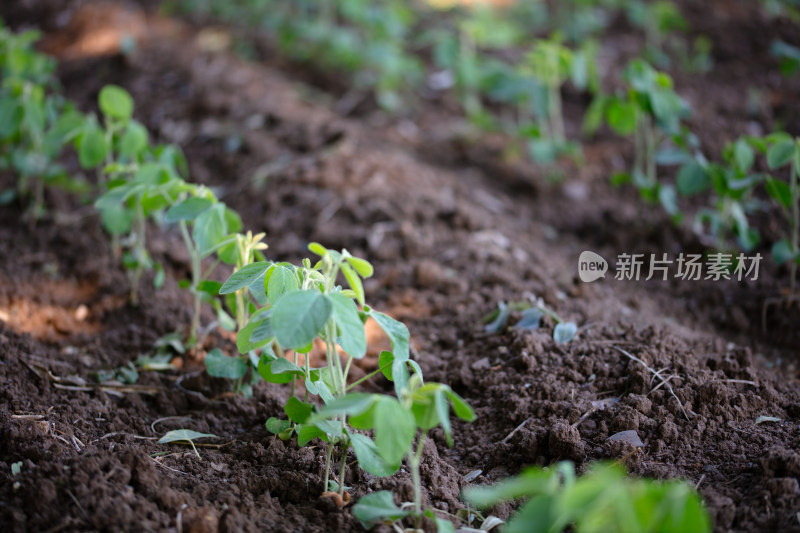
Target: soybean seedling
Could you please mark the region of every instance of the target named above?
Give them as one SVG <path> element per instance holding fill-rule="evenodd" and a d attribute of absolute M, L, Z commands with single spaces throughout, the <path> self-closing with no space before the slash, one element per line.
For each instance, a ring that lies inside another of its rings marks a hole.
<path fill-rule="evenodd" d="M 576 147 L 567 144 L 562 110 L 561 87 L 567 81 L 572 67 L 573 55 L 571 51 L 556 40 L 538 40 L 528 55 L 522 71 L 532 76 L 540 85 L 539 96 L 529 103 L 537 120 L 537 128 L 533 132 L 533 137 L 529 142 L 530 150 L 534 160 L 541 162 L 551 162 L 563 153 L 574 152 Z"/>
<path fill-rule="evenodd" d="M 644 200 L 651 203 L 659 202 L 669 214 L 675 217 L 679 216 L 676 191 L 672 185 L 659 182 L 657 174 L 657 159 L 658 149 L 664 141 L 681 134 L 681 120 L 690 114 L 690 107 L 673 89 L 673 81 L 667 74 L 657 71 L 644 61 L 637 59 L 630 62 L 623 76 L 629 88 L 625 94 L 612 96 L 602 95 L 597 98 L 588 112 L 586 128 L 590 134 L 600 123 L 596 117 L 603 116 L 613 131 L 622 136 L 634 135 L 634 160 L 632 172 L 613 175 L 612 181 L 616 186 L 630 181 L 636 186 Z"/>
<path fill-rule="evenodd" d="M 117 255 L 125 248 L 122 259 L 130 280 L 130 302 L 136 305 L 139 281 L 144 272 L 155 267 L 157 271 L 154 283 L 158 288 L 163 282 L 164 276 L 162 267 L 153 261 L 147 247 L 147 218 L 160 216 L 184 192 L 192 188 L 180 177 L 180 171 L 186 168 L 185 160 L 177 149 L 171 146 L 149 147 L 147 130 L 132 118 L 134 105 L 132 97 L 121 87 L 110 85 L 101 90 L 98 100 L 104 117 L 105 129 L 101 128 L 93 116 L 87 120 L 76 142 L 81 165 L 85 168 L 95 168 L 102 165 L 101 184 L 107 189 L 95 202 L 105 229 L 112 235 L 112 248 Z"/>
<path fill-rule="evenodd" d="M 361 466 L 367 471 L 376 475 L 388 475 L 397 470 L 404 458 L 408 464 L 412 477 L 414 500 L 398 509 L 394 504 L 391 492 L 381 491 L 362 497 L 352 512 L 367 529 L 380 522 L 393 523 L 408 515 L 414 519 L 415 527 L 419 529 L 423 518 L 426 514 L 438 522 L 432 511 L 423 509 L 420 467 L 427 433 L 434 428 L 441 426 L 448 444 L 453 445 L 450 406 L 459 418 L 469 422 L 475 419 L 474 411 L 462 398 L 446 385 L 435 383 L 423 384 L 421 375 L 414 374 L 398 399 L 383 395 L 351 394 L 328 404 L 312 417 L 310 422 L 326 421 L 335 415 L 348 414 L 353 429 L 374 431 L 374 442 L 368 437 L 351 430 L 346 431 Z"/>
<path fill-rule="evenodd" d="M 795 138 L 783 133 L 776 133 L 765 138 L 767 163 L 770 169 L 777 169 L 789 166 L 789 178 L 788 182 L 772 177 L 766 179 L 767 192 L 778 203 L 786 217 L 789 224 L 789 231 L 787 236 L 773 244 L 772 249 L 773 258 L 777 264 L 788 263 L 790 268 L 790 292 L 794 297 L 797 281 L 797 268 L 800 263 L 800 138 Z"/>
<path fill-rule="evenodd" d="M 700 533 L 712 531 L 710 519 L 697 492 L 685 481 L 669 481 L 665 482 L 628 478 L 622 466 L 602 463 L 593 464 L 588 473 L 580 478 L 576 477 L 574 463 L 565 460 L 547 469 L 532 466 L 518 476 L 493 486 L 467 488 L 464 492 L 465 499 L 480 508 L 487 508 L 502 502 L 520 499 L 527 500 L 503 530 L 508 533 L 526 533 L 532 531 L 562 532 L 569 527 L 577 533 L 595 533 L 605 531 L 616 531 L 621 533 L 676 532 L 692 531 Z"/>
<path fill-rule="evenodd" d="M 11 168 L 18 174 L 17 188 L 0 192 L 0 205 L 11 202 L 15 197 L 30 198 L 30 206 L 26 214 L 33 220 L 40 218 L 45 212 L 45 186 L 56 186 L 73 192 L 86 193 L 89 187 L 84 181 L 69 176 L 63 167 L 55 161 L 65 145 L 75 138 L 82 128 L 84 117 L 59 95 L 52 91 L 56 83 L 53 73 L 55 65 L 54 59 L 34 51 L 33 44 L 40 35 L 32 31 L 14 34 L 0 24 L 0 108 L 0 169 Z"/>
<path fill-rule="evenodd" d="M 666 51 L 667 45 L 674 33 L 679 32 L 685 32 L 688 28 L 688 24 L 676 5 L 672 1 L 660 0 L 655 2 L 636 1 L 627 3 L 626 10 L 628 19 L 631 23 L 644 31 L 646 42 L 645 54 L 648 59 L 660 67 L 665 68 L 670 67 L 670 59 Z"/>
<path fill-rule="evenodd" d="M 750 251 L 758 244 L 760 237 L 757 230 L 750 225 L 748 216 L 760 206 L 753 196 L 754 188 L 765 178 L 762 174 L 754 171 L 755 154 L 754 145 L 761 142 L 757 139 L 743 137 L 727 145 L 723 150 L 721 163 L 706 161 L 702 155 L 692 158 L 682 166 L 677 175 L 677 186 L 680 193 L 687 196 L 699 193 L 711 188 L 714 194 L 712 207 L 699 209 L 693 224 L 694 231 L 709 245 L 718 250 L 728 250 L 732 248 L 729 242 L 733 237 L 741 250 Z"/>
<path fill-rule="evenodd" d="M 553 339 L 558 344 L 565 344 L 571 341 L 576 335 L 578 331 L 577 325 L 573 322 L 564 321 L 560 316 L 546 306 L 541 298 L 536 298 L 533 304 L 525 301 L 505 303 L 500 301 L 496 310 L 483 317 L 484 330 L 489 333 L 497 333 L 505 328 L 512 311 L 521 311 L 522 315 L 520 319 L 513 327 L 520 330 L 535 330 L 540 327 L 542 318 L 549 316 L 556 324 L 553 331 Z"/>
<path fill-rule="evenodd" d="M 341 446 L 343 464 L 350 442 L 347 432 L 347 413 L 338 413 L 334 420 L 312 425 L 306 423 L 314 408 L 308 397 L 317 394 L 326 404 L 343 397 L 353 385 L 347 386 L 348 373 L 353 359 L 364 358 L 367 348 L 364 322 L 370 317 L 385 331 L 392 344 L 392 352 L 384 352 L 380 366 L 390 372 L 398 392 L 407 389 L 409 375 L 408 364 L 418 370 L 418 366 L 409 359 L 409 332 L 403 324 L 382 313 L 375 311 L 365 304 L 362 279 L 372 275 L 373 270 L 370 264 L 344 250 L 340 252 L 329 250 L 314 242 L 308 248 L 321 258 L 315 266 L 307 259 L 300 268 L 289 264 L 259 261 L 242 268 L 229 278 L 220 290 L 221 295 L 248 288 L 260 292 L 267 301 L 267 305 L 257 311 L 237 334 L 237 344 L 241 353 L 261 351 L 257 368 L 263 380 L 273 383 L 292 383 L 293 394 L 284 408 L 289 420 L 269 419 L 267 428 L 285 439 L 297 434 L 298 443 L 303 445 L 313 438 L 320 437 L 328 443 L 326 454 L 325 491 L 330 487 L 330 464 L 335 446 Z M 324 346 L 328 366 L 312 369 L 309 353 L 316 343 Z M 304 401 L 294 396 L 294 384 L 298 380 L 304 384 L 306 393 Z M 336 283 L 340 272 L 349 288 L 344 289 Z M 338 485 L 340 494 L 344 491 L 343 466 Z M 298 354 L 305 354 L 303 364 L 299 364 Z"/>
<path fill-rule="evenodd" d="M 204 272 L 202 263 L 203 259 L 216 253 L 220 261 L 230 264 L 236 264 L 247 254 L 239 250 L 241 238 L 234 234 L 242 230 L 240 216 L 217 200 L 210 190 L 202 186 L 193 186 L 185 192 L 180 200 L 175 202 L 165 214 L 165 222 L 177 222 L 185 245 L 191 259 L 191 280 L 181 284 L 189 289 L 193 297 L 193 312 L 188 337 L 188 344 L 194 348 L 201 344 L 206 331 L 216 324 L 211 324 L 206 328 L 202 328 L 200 323 L 202 302 L 206 302 L 214 308 L 217 316 L 217 322 L 225 329 L 232 331 L 236 329 L 236 323 L 225 310 L 219 295 L 221 283 L 210 280 L 211 274 L 219 262 L 215 262 Z M 265 249 L 267 245 L 259 242 L 264 234 L 254 236 L 245 234 L 244 241 L 256 239 L 256 243 L 249 244 L 253 252 Z M 241 320 L 246 322 L 244 315 Z"/>
<path fill-rule="evenodd" d="M 196 244 L 196 253 L 201 254 L 216 250 L 220 259 L 227 262 L 236 264 L 236 269 L 230 279 L 236 279 L 247 272 L 255 260 L 259 260 L 259 264 L 265 263 L 263 253 L 267 246 L 263 241 L 264 233 L 254 235 L 249 231 L 245 234 L 226 235 L 227 230 L 232 227 L 241 227 L 241 222 L 235 212 L 229 210 L 221 203 L 209 208 L 209 218 L 195 222 L 193 237 Z M 205 360 L 206 369 L 210 376 L 233 379 L 233 392 L 243 394 L 249 398 L 252 394 L 252 385 L 261 378 L 257 370 L 259 359 L 253 348 L 243 348 L 240 340 L 237 336 L 237 345 L 240 351 L 240 357 L 227 357 L 219 349 L 215 349 L 207 354 Z M 205 289 L 209 292 L 217 290 L 219 294 L 225 296 L 228 308 L 234 310 L 235 323 L 227 327 L 236 327 L 241 335 L 253 314 L 258 313 L 257 306 L 268 304 L 263 291 L 263 272 L 252 284 L 233 288 L 228 284 L 205 283 Z M 249 384 L 243 381 L 249 369 L 253 373 Z M 218 309 L 220 304 L 216 301 L 213 305 Z M 204 291 L 199 285 L 197 290 Z"/>

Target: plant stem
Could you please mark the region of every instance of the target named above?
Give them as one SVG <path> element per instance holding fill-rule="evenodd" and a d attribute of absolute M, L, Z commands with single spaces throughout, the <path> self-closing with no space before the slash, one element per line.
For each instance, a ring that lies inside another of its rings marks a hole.
<path fill-rule="evenodd" d="M 798 173 L 800 169 L 795 166 L 794 162 L 792 162 L 791 173 L 791 183 L 790 187 L 792 202 L 792 261 L 789 267 L 789 285 L 791 293 L 793 296 L 797 283 L 797 253 L 800 248 L 800 205 L 797 204 L 800 202 L 800 183 L 798 183 Z M 800 140 L 795 142 L 795 152 L 800 152 Z"/>
<path fill-rule="evenodd" d="M 146 238 L 145 234 L 146 228 L 146 221 L 141 201 L 138 201 L 136 211 L 136 238 L 133 251 L 136 262 L 136 266 L 132 277 L 130 299 L 131 303 L 137 305 L 137 294 L 139 282 L 144 269 L 143 262 L 147 252 L 145 246 Z"/>
<path fill-rule="evenodd" d="M 291 386 L 291 397 L 295 397 L 295 389 L 297 377 L 293 375 L 292 377 Z M 297 366 L 298 358 L 297 352 L 293 350 L 293 356 L 295 366 Z M 306 354 L 305 358 L 307 359 L 308 358 L 308 354 Z"/>
<path fill-rule="evenodd" d="M 366 375 L 352 383 L 346 387 L 346 391 L 348 391 L 360 384 L 368 380 L 379 373 L 388 368 L 392 368 L 392 364 L 390 363 Z"/>
<path fill-rule="evenodd" d="M 191 258 L 192 272 L 193 311 L 193 313 L 190 329 L 189 342 L 194 348 L 199 340 L 198 333 L 200 326 L 200 315 L 201 299 L 198 287 L 200 282 L 201 272 L 201 266 L 200 257 L 198 251 L 192 242 L 186 222 L 181 220 L 179 224 L 183 239 Z"/>
<path fill-rule="evenodd" d="M 560 147 L 565 143 L 566 139 L 562 115 L 562 107 L 560 89 L 556 83 L 549 86 L 549 96 L 548 101 L 550 128 L 552 134 L 552 138 Z"/>
<path fill-rule="evenodd" d="M 408 457 L 408 461 L 412 476 L 414 496 L 414 510 L 415 514 L 416 528 L 419 529 L 421 525 L 422 511 L 421 480 L 419 468 L 421 463 L 422 454 L 425 440 L 425 434 L 423 433 L 419 436 L 417 448 L 414 454 Z"/>
<path fill-rule="evenodd" d="M 347 452 L 349 447 L 346 442 L 342 447 L 342 453 L 340 470 L 339 481 L 339 495 L 343 497 L 345 483 L 344 485 L 346 470 L 346 466 Z"/>
<path fill-rule="evenodd" d="M 647 175 L 649 186 L 654 187 L 657 182 L 655 153 L 656 149 L 656 144 L 654 128 L 652 121 L 648 116 L 646 119 L 646 126 L 645 130 L 646 136 L 646 153 Z"/>
<path fill-rule="evenodd" d="M 333 450 L 333 443 L 328 443 L 326 447 L 326 459 L 325 468 L 324 481 L 323 492 L 327 492 L 329 487 L 330 466 Z"/>

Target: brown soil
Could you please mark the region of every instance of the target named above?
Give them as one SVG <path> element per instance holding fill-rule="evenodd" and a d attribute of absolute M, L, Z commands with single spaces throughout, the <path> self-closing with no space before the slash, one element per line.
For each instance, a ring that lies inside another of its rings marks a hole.
<path fill-rule="evenodd" d="M 354 120 L 336 116 L 330 96 L 296 82 L 296 72 L 242 62 L 217 46 L 220 41 L 178 22 L 151 19 L 133 56 L 97 55 L 76 25 L 50 36 L 51 51 L 64 53 L 59 75 L 67 95 L 88 111 L 104 83 L 126 86 L 137 102 L 136 116 L 162 140 L 179 143 L 188 154 L 193 180 L 215 186 L 251 229 L 267 232 L 271 258 L 301 259 L 310 240 L 349 250 L 374 262 L 377 275 L 366 284 L 369 302 L 408 323 L 427 379 L 447 382 L 477 409 L 474 424 L 456 424 L 453 449 L 436 432 L 425 448 L 422 476 L 427 503 L 452 514 L 464 506 L 459 496 L 467 472 L 482 470 L 473 483 L 488 483 L 516 473 L 525 465 L 572 459 L 580 466 L 601 458 L 622 459 L 635 475 L 663 478 L 682 477 L 699 486 L 718 531 L 800 531 L 800 399 L 798 361 L 800 314 L 795 306 L 770 306 L 766 333 L 760 321 L 764 302 L 787 283 L 786 273 L 764 262 L 758 282 L 621 282 L 611 278 L 587 285 L 577 280 L 577 256 L 587 248 L 611 258 L 622 252 L 656 253 L 703 250 L 690 233 L 673 228 L 656 209 L 643 208 L 631 192 L 612 190 L 606 179 L 631 150 L 625 141 L 607 137 L 585 143 L 587 162 L 560 185 L 548 185 L 536 169 L 499 163 L 490 151 L 474 153 L 442 132 L 458 130 L 453 119 L 431 109 L 412 126 L 374 114 Z M 96 371 L 120 368 L 151 350 L 155 339 L 188 323 L 188 296 L 176 286 L 189 267 L 176 235 L 153 228 L 154 253 L 167 268 L 167 284 L 157 292 L 145 278 L 139 307 L 126 305 L 127 281 L 92 213 L 66 196 L 51 192 L 47 200 L 69 216 L 53 216 L 34 227 L 21 223 L 22 205 L 0 210 L 0 522 L 5 531 L 361 531 L 349 508 L 321 496 L 324 453 L 316 444 L 301 449 L 272 437 L 263 426 L 269 416 L 281 416 L 288 389 L 260 383 L 252 400 L 223 394 L 229 385 L 192 369 L 141 373 L 139 393 L 94 386 Z M 715 73 L 680 81 L 696 109 L 703 142 L 716 149 L 749 127 L 741 96 L 752 82 L 775 88 L 777 106 L 758 119 L 765 129 L 786 99 L 799 97 L 798 84 L 773 79 L 757 38 L 723 45 Z M 500 302 L 523 300 L 538 295 L 561 316 L 582 326 L 577 339 L 566 345 L 555 345 L 549 321 L 539 331 L 486 333 L 480 319 Z M 48 31 L 64 26 L 80 1 L 63 11 L 58 2 L 35 19 L 29 2 L 0 7 L 0 15 L 13 25 L 40 24 Z M 412 486 L 406 473 L 382 480 L 348 467 L 347 478 L 354 499 L 384 487 L 409 500 Z M 199 447 L 200 460 L 189 447 L 156 444 L 157 437 L 179 427 L 219 435 L 212 446 Z M 606 438 L 623 430 L 635 430 L 645 445 L 641 450 Z M 750 53 L 740 65 L 729 55 L 743 46 Z M 106 20 L 141 20 L 142 12 L 130 14 Z M 507 518 L 512 507 L 500 506 L 494 513 Z M 691 15 L 700 21 L 709 14 L 696 7 Z M 762 414 L 782 421 L 755 424 Z M 14 177 L 0 174 L 0 187 L 12 183 Z M 208 344 L 231 347 L 215 335 Z M 22 472 L 12 477 L 11 464 L 19 462 Z"/>

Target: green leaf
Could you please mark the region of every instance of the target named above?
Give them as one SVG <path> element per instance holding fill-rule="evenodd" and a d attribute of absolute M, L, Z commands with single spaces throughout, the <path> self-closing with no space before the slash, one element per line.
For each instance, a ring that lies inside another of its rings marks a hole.
<path fill-rule="evenodd" d="M 678 172 L 676 180 L 678 191 L 685 196 L 690 196 L 707 190 L 711 184 L 710 176 L 704 167 L 695 160 L 682 166 Z"/>
<path fill-rule="evenodd" d="M 77 140 L 78 148 L 79 162 L 82 168 L 87 169 L 92 169 L 98 167 L 104 160 L 108 152 L 108 147 L 106 137 L 103 131 L 95 126 L 87 128 Z"/>
<path fill-rule="evenodd" d="M 313 290 L 292 291 L 280 298 L 273 308 L 272 322 L 277 341 L 283 346 L 294 349 L 301 349 L 310 344 L 321 332 L 332 314 L 333 306 L 330 300 L 323 294 Z"/>
<path fill-rule="evenodd" d="M 247 370 L 247 363 L 242 359 L 238 357 L 229 357 L 225 355 L 218 349 L 214 349 L 206 354 L 205 363 L 207 373 L 214 377 L 233 379 L 239 379 L 243 377 Z"/>
<path fill-rule="evenodd" d="M 147 129 L 142 125 L 137 122 L 130 122 L 119 142 L 119 150 L 121 156 L 130 159 L 134 159 L 147 147 L 148 137 Z"/>
<path fill-rule="evenodd" d="M 133 218 L 133 213 L 126 209 L 122 209 L 118 206 L 111 206 L 107 207 L 98 207 L 104 228 L 112 235 L 122 235 L 128 233 L 131 227 Z"/>
<path fill-rule="evenodd" d="M 393 522 L 401 519 L 408 515 L 409 511 L 402 510 L 395 505 L 393 499 L 393 494 L 389 491 L 380 491 L 363 496 L 353 508 L 353 514 L 367 530 L 375 525 L 386 521 Z"/>
<path fill-rule="evenodd" d="M 312 423 L 321 420 L 334 417 L 340 415 L 357 416 L 372 408 L 380 396 L 378 395 L 362 393 L 351 393 L 339 398 L 338 398 L 322 407 L 318 413 L 312 417 Z"/>
<path fill-rule="evenodd" d="M 236 342 L 238 351 L 242 354 L 245 354 L 262 347 L 270 341 L 274 336 L 274 332 L 271 332 L 271 309 L 268 308 L 260 310 L 250 318 L 247 324 L 237 334 Z"/>
<path fill-rule="evenodd" d="M 274 306 L 281 296 L 288 293 L 299 289 L 297 278 L 293 270 L 281 265 L 275 265 L 271 272 L 267 286 L 267 298 L 270 304 Z"/>
<path fill-rule="evenodd" d="M 199 215 L 195 220 L 192 237 L 196 244 L 199 252 L 203 257 L 213 252 L 217 245 L 221 243 L 227 234 L 227 226 L 224 215 L 225 206 L 221 203 L 217 203 Z"/>
<path fill-rule="evenodd" d="M 395 465 L 390 464 L 380 456 L 378 449 L 374 442 L 368 437 L 359 433 L 349 432 L 351 445 L 356 455 L 360 467 L 365 471 L 373 475 L 380 477 L 385 477 L 390 476 L 397 472 L 399 468 L 399 463 Z"/>
<path fill-rule="evenodd" d="M 236 271 L 230 277 L 221 287 L 219 294 L 223 295 L 233 293 L 245 287 L 249 286 L 266 272 L 274 263 L 264 261 L 249 264 Z"/>
<path fill-rule="evenodd" d="M 442 518 L 437 517 L 431 510 L 427 510 L 424 514 L 433 520 L 436 526 L 436 533 L 455 533 L 455 526 L 448 519 Z M 483 521 L 485 522 L 481 525 L 481 531 L 489 531 L 486 528 L 487 521 Z M 500 525 L 505 522 L 499 521 Z"/>
<path fill-rule="evenodd" d="M 374 272 L 373 266 L 367 261 L 363 259 L 348 255 L 344 258 L 358 273 L 362 278 L 368 278 L 372 276 Z"/>
<path fill-rule="evenodd" d="M 781 139 L 770 145 L 767 154 L 767 161 L 769 168 L 774 169 L 789 163 L 796 148 L 796 142 L 789 137 L 788 139 Z"/>
<path fill-rule="evenodd" d="M 300 427 L 297 437 L 298 446 L 302 447 L 315 438 L 321 438 L 322 440 L 329 441 L 328 433 L 322 429 L 314 425 L 305 424 Z"/>
<path fill-rule="evenodd" d="M 451 446 L 453 445 L 452 429 L 450 420 L 449 405 L 443 389 L 439 389 L 434 392 L 433 398 L 435 410 L 446 439 L 448 445 Z"/>
<path fill-rule="evenodd" d="M 23 109 L 15 99 L 11 97 L 0 99 L 0 138 L 7 138 L 18 132 L 23 119 Z"/>
<path fill-rule="evenodd" d="M 365 303 L 364 291 L 361 279 L 353 268 L 348 263 L 342 263 L 340 268 L 350 287 L 355 292 L 358 302 L 363 306 Z"/>
<path fill-rule="evenodd" d="M 263 314 L 259 316 L 263 317 L 256 324 L 250 335 L 250 342 L 259 343 L 274 338 L 274 331 L 271 322 L 271 309 L 269 309 Z"/>
<path fill-rule="evenodd" d="M 740 171 L 744 172 L 748 172 L 754 162 L 755 155 L 752 147 L 743 139 L 739 139 L 734 143 L 733 148 L 734 158 Z"/>
<path fill-rule="evenodd" d="M 133 113 L 133 100 L 129 93 L 124 89 L 115 85 L 107 85 L 100 91 L 98 100 L 100 108 L 104 115 L 116 119 L 125 121 L 130 119 Z"/>
<path fill-rule="evenodd" d="M 166 213 L 165 219 L 168 223 L 176 222 L 181 220 L 188 221 L 194 220 L 198 216 L 213 205 L 213 201 L 207 198 L 192 196 L 172 206 Z"/>
<path fill-rule="evenodd" d="M 270 383 L 281 384 L 288 383 L 298 377 L 302 378 L 305 377 L 305 371 L 300 367 L 285 358 L 279 358 L 270 360 L 266 357 L 262 357 L 259 362 L 258 371 L 261 377 L 266 381 Z"/>
<path fill-rule="evenodd" d="M 267 421 L 265 425 L 266 429 L 271 433 L 278 434 L 283 432 L 291 427 L 291 422 L 288 420 L 281 420 L 274 417 L 270 417 Z"/>
<path fill-rule="evenodd" d="M 382 351 L 379 355 L 379 367 L 384 376 L 390 381 L 393 381 L 392 373 L 392 369 L 394 360 L 394 353 L 387 351 Z"/>
<path fill-rule="evenodd" d="M 627 136 L 631 134 L 636 130 L 637 122 L 637 115 L 638 111 L 635 105 L 631 103 L 617 99 L 613 99 L 608 105 L 606 111 L 606 117 L 609 125 L 615 133 L 621 136 Z"/>
<path fill-rule="evenodd" d="M 411 412 L 403 407 L 396 399 L 389 397 L 382 397 L 375 407 L 374 421 L 375 431 L 375 442 L 381 456 L 390 464 L 399 464 L 411 448 L 417 429 L 414 416 Z"/>
<path fill-rule="evenodd" d="M 778 266 L 794 259 L 795 255 L 793 252 L 791 245 L 787 239 L 781 239 L 773 244 L 771 250 L 774 261 Z"/>
<path fill-rule="evenodd" d="M 133 182 L 145 185 L 159 185 L 164 183 L 169 180 L 169 175 L 165 167 L 159 163 L 146 163 L 141 165 L 134 175 Z"/>
<path fill-rule="evenodd" d="M 374 310 L 370 310 L 369 314 L 383 330 L 389 338 L 392 345 L 394 356 L 398 361 L 405 361 L 409 359 L 409 345 L 410 335 L 406 326 L 402 323 L 392 318 L 387 315 Z"/>
<path fill-rule="evenodd" d="M 447 387 L 445 392 L 450 401 L 456 416 L 465 421 L 470 422 L 474 421 L 476 417 L 475 413 L 471 406 L 459 395 Z"/>
<path fill-rule="evenodd" d="M 284 406 L 284 411 L 292 421 L 302 424 L 309 418 L 313 410 L 313 406 L 300 400 L 293 396 L 292 395 Z"/>
<path fill-rule="evenodd" d="M 339 330 L 339 335 L 337 341 L 344 351 L 353 357 L 358 359 L 362 358 L 366 355 L 367 347 L 367 341 L 364 329 L 364 325 L 359 316 L 357 307 L 351 299 L 341 293 L 333 293 L 328 295 L 333 305 L 333 318 Z"/>
<path fill-rule="evenodd" d="M 766 179 L 765 186 L 768 193 L 773 199 L 777 201 L 779 205 L 785 208 L 790 208 L 792 205 L 792 196 L 790 186 L 784 181 L 776 179 L 770 177 Z"/>
<path fill-rule="evenodd" d="M 217 435 L 205 433 L 201 433 L 196 431 L 184 429 L 168 431 L 163 437 L 158 440 L 158 443 L 161 444 L 179 441 L 191 442 L 201 438 L 219 438 Z"/>
<path fill-rule="evenodd" d="M 318 243 L 313 242 L 308 245 L 308 249 L 313 253 L 317 255 L 322 256 L 327 255 L 328 251 L 325 247 Z"/>

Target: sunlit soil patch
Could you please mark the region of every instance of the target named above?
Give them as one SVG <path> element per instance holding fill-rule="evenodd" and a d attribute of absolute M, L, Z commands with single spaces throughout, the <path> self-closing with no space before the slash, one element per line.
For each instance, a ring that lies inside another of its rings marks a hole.
<path fill-rule="evenodd" d="M 103 328 L 99 318 L 108 311 L 125 305 L 125 297 L 108 295 L 97 298 L 97 287 L 91 283 L 46 280 L 37 283 L 34 291 L 32 287 L 20 287 L 18 294 L 38 294 L 35 298 L 10 295 L 0 299 L 0 320 L 15 331 L 27 333 L 38 339 L 49 341 L 57 341 L 81 334 L 97 334 Z M 0 279 L 0 283 L 7 284 L 6 280 Z"/>

